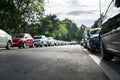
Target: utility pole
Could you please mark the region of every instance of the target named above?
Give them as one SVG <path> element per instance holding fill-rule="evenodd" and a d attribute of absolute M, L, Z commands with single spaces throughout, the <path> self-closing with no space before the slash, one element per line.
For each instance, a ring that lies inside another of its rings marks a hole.
<path fill-rule="evenodd" d="M 101 28 L 102 21 L 102 17 L 103 17 L 101 13 L 101 0 L 99 0 L 99 13 L 100 17 L 97 23 L 99 28 L 100 26 Z"/>
<path fill-rule="evenodd" d="M 99 11 L 100 15 L 100 19 L 101 17 L 101 0 L 99 0 L 99 9 L 100 13 Z"/>

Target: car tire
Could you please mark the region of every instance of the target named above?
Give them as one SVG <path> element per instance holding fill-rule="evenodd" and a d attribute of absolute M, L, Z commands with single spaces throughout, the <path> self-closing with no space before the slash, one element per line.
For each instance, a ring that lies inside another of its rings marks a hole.
<path fill-rule="evenodd" d="M 7 50 L 11 49 L 12 45 L 11 41 L 8 41 L 7 44 L 6 49 L 9 49 Z"/>
<path fill-rule="evenodd" d="M 100 41 L 100 52 L 102 56 L 103 61 L 104 60 L 108 60 L 108 61 L 112 59 L 113 59 L 114 55 L 113 54 L 108 52 L 104 46 L 103 42 L 102 41 L 101 39 Z"/>
<path fill-rule="evenodd" d="M 48 44 L 45 44 L 45 47 L 48 47 Z"/>
<path fill-rule="evenodd" d="M 95 50 L 90 48 L 90 52 L 93 52 L 94 54 Z"/>
<path fill-rule="evenodd" d="M 37 45 L 35 45 L 35 47 L 40 47 Z"/>
<path fill-rule="evenodd" d="M 43 47 L 43 43 L 39 46 L 42 47 Z"/>

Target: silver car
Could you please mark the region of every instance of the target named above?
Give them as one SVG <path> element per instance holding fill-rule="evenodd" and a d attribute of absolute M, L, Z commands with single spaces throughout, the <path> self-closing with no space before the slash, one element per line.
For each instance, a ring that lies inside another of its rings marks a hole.
<path fill-rule="evenodd" d="M 47 46 L 48 44 L 47 45 L 47 40 L 46 36 L 42 35 L 38 36 L 34 36 L 34 45 L 37 47 L 41 46 L 39 47 Z"/>
<path fill-rule="evenodd" d="M 100 51 L 102 55 L 102 59 L 106 60 L 110 60 L 114 58 L 114 55 L 120 56 L 120 0 L 112 0 L 111 4 L 110 2 L 110 7 L 109 5 L 107 12 L 106 10 L 106 14 L 103 20 L 102 27 L 101 31 L 100 29 L 100 35 L 99 33 L 100 37 Z"/>
<path fill-rule="evenodd" d="M 55 44 L 55 40 L 51 37 L 47 37 L 48 41 L 48 46 L 54 46 Z"/>
<path fill-rule="evenodd" d="M 0 29 L 0 48 L 3 48 L 10 49 L 13 43 L 12 40 L 12 36 L 11 36 L 4 31 Z"/>

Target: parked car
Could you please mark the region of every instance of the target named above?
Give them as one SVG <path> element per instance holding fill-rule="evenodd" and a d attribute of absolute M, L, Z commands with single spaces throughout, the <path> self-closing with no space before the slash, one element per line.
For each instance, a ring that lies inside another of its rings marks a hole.
<path fill-rule="evenodd" d="M 69 43 L 72 45 L 76 45 L 76 41 L 73 40 Z"/>
<path fill-rule="evenodd" d="M 84 40 L 83 38 L 80 42 L 80 45 L 83 46 L 84 44 Z"/>
<path fill-rule="evenodd" d="M 48 46 L 54 46 L 55 44 L 55 40 L 51 37 L 47 37 L 48 41 L 47 39 Z"/>
<path fill-rule="evenodd" d="M 27 46 L 32 47 L 34 47 L 34 40 L 31 36 L 30 34 L 26 33 L 21 33 L 19 34 L 15 34 L 13 37 L 13 47 L 17 47 L 22 48 L 20 47 L 26 48 Z"/>
<path fill-rule="evenodd" d="M 93 51 L 99 50 L 100 43 L 99 40 L 99 34 L 100 28 L 92 28 L 94 29 L 90 29 L 88 34 L 87 43 L 87 47 L 90 51 L 95 52 Z"/>
<path fill-rule="evenodd" d="M 39 47 L 48 46 L 47 40 L 46 36 L 42 35 L 38 36 L 34 36 L 34 44 L 36 47 L 41 46 Z"/>
<path fill-rule="evenodd" d="M 13 43 L 12 40 L 12 36 L 11 36 L 7 33 L 4 31 L 0 29 L 0 48 L 3 48 L 10 49 Z"/>
<path fill-rule="evenodd" d="M 102 25 L 102 29 L 100 31 L 100 50 L 102 55 L 102 59 L 109 60 L 113 59 L 114 55 L 116 55 L 120 56 L 120 0 L 113 0 L 108 8 L 108 9 L 105 15 Z"/>
<path fill-rule="evenodd" d="M 59 41 L 55 39 L 54 38 L 55 45 L 58 46 L 59 45 Z"/>
<path fill-rule="evenodd" d="M 87 49 L 87 44 L 88 36 L 86 35 L 84 39 L 83 47 Z"/>

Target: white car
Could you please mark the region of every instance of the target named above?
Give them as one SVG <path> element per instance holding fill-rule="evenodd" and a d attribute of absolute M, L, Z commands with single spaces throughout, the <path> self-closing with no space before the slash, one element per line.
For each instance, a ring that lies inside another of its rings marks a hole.
<path fill-rule="evenodd" d="M 48 46 L 54 46 L 55 44 L 55 40 L 51 37 L 47 37 L 48 41 Z"/>
<path fill-rule="evenodd" d="M 10 49 L 13 43 L 12 40 L 12 36 L 11 36 L 4 31 L 0 29 L 0 48 L 3 48 Z"/>
<path fill-rule="evenodd" d="M 47 41 L 47 40 L 46 36 L 42 35 L 38 36 L 34 36 L 34 44 L 37 48 L 39 46 L 43 47 L 44 46 L 48 46 Z"/>
<path fill-rule="evenodd" d="M 69 43 L 72 45 L 76 45 L 76 40 L 75 42 L 74 40 Z"/>

